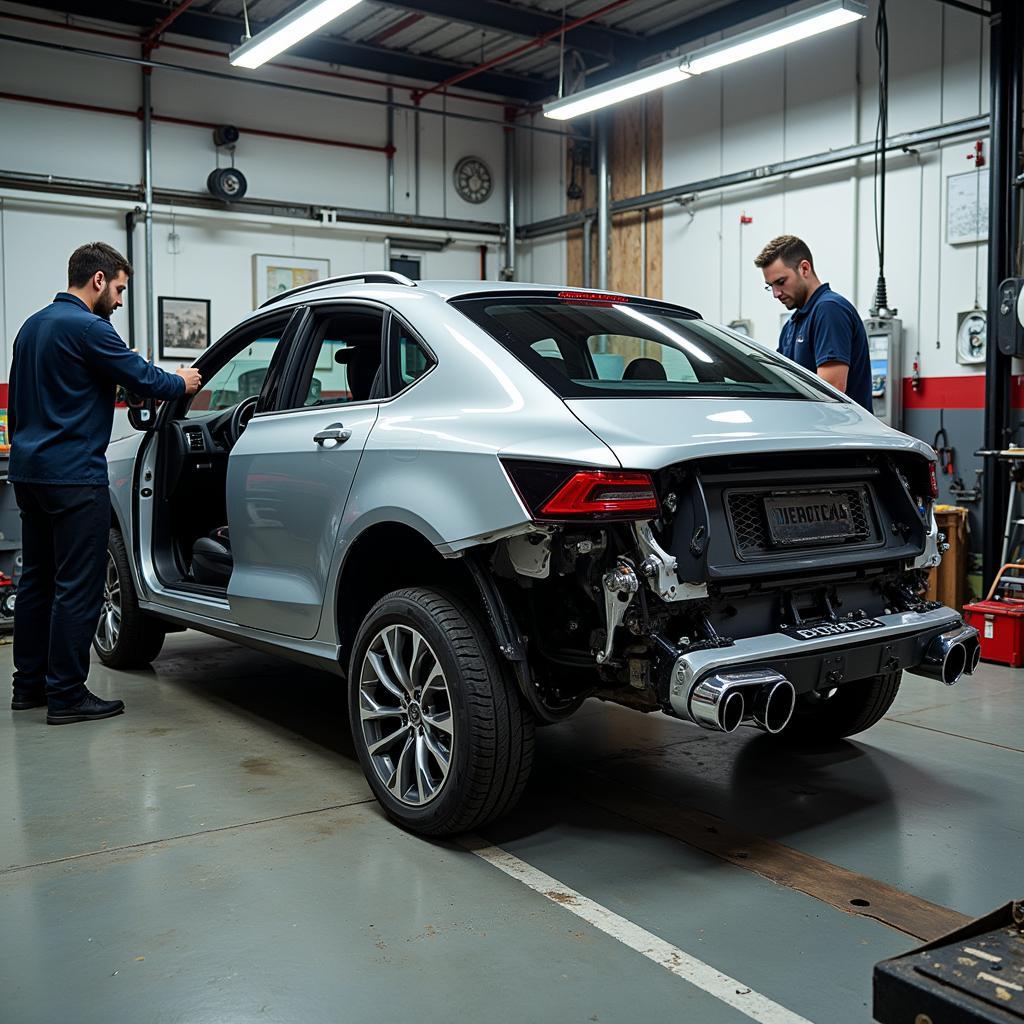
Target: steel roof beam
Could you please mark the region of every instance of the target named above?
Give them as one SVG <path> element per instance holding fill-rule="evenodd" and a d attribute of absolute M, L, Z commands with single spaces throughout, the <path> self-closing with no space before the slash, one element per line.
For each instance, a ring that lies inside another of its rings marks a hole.
<path fill-rule="evenodd" d="M 332 64 L 352 67 L 433 82 L 443 80 L 464 69 L 464 65 L 432 57 L 419 56 L 402 51 L 321 36 L 308 39 L 289 50 L 291 55 Z M 222 43 L 234 47 L 241 41 L 242 22 L 238 19 L 189 10 L 182 13 L 175 22 L 174 31 L 179 34 Z M 550 86 L 537 77 L 519 76 L 491 70 L 474 77 L 473 89 L 520 100 L 537 101 L 551 92 Z M 114 0 L 103 8 L 102 20 L 150 30 L 166 12 L 165 6 L 145 0 Z M 97 18 L 96 4 L 87 0 L 47 0 L 37 8 L 92 18 Z M 254 35 L 270 23 L 252 23 Z"/>
<path fill-rule="evenodd" d="M 499 0 L 474 0 L 473 4 L 462 0 L 411 0 L 407 3 L 397 0 L 377 0 L 381 5 L 425 14 L 489 31 L 507 33 L 524 39 L 560 29 L 562 17 L 540 9 L 533 9 Z M 595 24 L 581 26 L 573 30 L 567 37 L 571 47 L 608 59 L 618 57 L 621 50 L 639 44 L 643 37 Z M 574 20 L 569 15 L 565 21 Z"/>

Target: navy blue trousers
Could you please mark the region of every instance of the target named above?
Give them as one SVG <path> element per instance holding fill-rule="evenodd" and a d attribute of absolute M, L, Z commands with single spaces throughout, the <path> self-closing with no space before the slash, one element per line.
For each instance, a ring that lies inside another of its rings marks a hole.
<path fill-rule="evenodd" d="M 13 485 L 21 516 L 23 569 L 16 595 L 13 652 L 15 668 L 13 684 L 15 698 L 45 695 L 51 711 L 73 706 L 85 698 L 91 643 L 101 611 L 108 535 L 111 518 L 108 487 L 17 483 Z"/>

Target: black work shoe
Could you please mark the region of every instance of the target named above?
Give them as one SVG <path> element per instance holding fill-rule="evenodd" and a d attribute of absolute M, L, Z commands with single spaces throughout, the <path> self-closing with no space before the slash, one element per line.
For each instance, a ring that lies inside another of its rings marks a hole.
<path fill-rule="evenodd" d="M 11 708 L 14 712 L 47 706 L 47 699 L 44 690 L 37 695 L 27 694 L 19 695 L 15 694 L 12 699 Z"/>
<path fill-rule="evenodd" d="M 75 723 L 109 718 L 124 713 L 124 702 L 120 700 L 104 700 L 88 691 L 86 697 L 76 705 L 68 708 L 47 712 L 47 723 L 54 725 Z"/>

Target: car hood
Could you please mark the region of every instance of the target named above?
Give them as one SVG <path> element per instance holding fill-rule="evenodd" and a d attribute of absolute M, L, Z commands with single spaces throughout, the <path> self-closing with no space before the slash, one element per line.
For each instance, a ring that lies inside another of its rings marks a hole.
<path fill-rule="evenodd" d="M 684 460 L 721 455 L 833 449 L 885 449 L 916 452 L 927 458 L 934 458 L 932 450 L 924 443 L 886 426 L 856 404 L 845 402 L 695 398 L 571 399 L 565 403 L 576 417 L 610 447 L 624 468 L 656 469 Z"/>

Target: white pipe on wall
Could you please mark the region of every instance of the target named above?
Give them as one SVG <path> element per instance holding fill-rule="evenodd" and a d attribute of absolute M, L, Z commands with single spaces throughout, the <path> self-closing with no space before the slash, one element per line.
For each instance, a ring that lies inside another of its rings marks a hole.
<path fill-rule="evenodd" d="M 372 238 L 384 238 L 400 233 L 403 237 L 440 241 L 449 241 L 454 245 L 477 247 L 481 244 L 495 243 L 501 240 L 499 233 L 483 234 L 455 233 L 434 229 L 365 223 L 338 221 L 331 223 L 271 215 L 255 216 L 251 213 L 192 208 L 153 204 L 154 221 L 163 219 L 169 223 L 172 215 L 179 221 L 220 221 L 260 228 L 286 227 L 292 230 L 310 234 L 327 232 L 345 237 Z M 82 209 L 109 210 L 123 215 L 127 204 L 120 200 L 0 188 L 0 197 L 26 204 L 45 207 L 64 206 Z"/>

